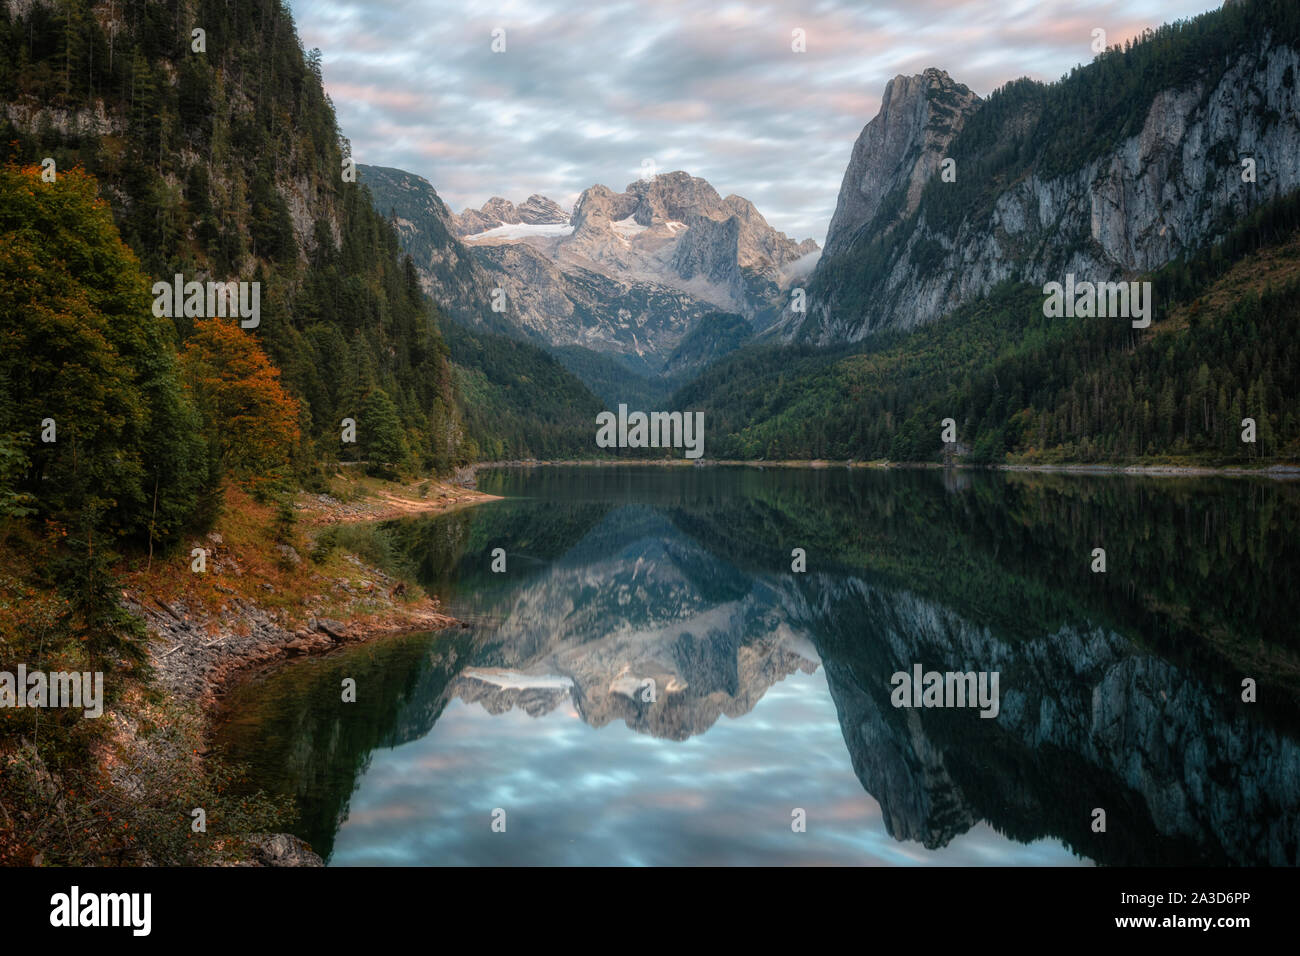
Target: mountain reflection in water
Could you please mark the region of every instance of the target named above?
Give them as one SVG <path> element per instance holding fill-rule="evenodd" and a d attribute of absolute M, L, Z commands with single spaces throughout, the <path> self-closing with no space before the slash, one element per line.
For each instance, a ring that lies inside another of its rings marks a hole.
<path fill-rule="evenodd" d="M 294 795 L 301 811 L 293 829 L 334 864 L 912 864 L 1231 863 L 1296 865 L 1300 840 L 1300 635 L 1290 588 L 1300 564 L 1300 488 L 1288 483 L 914 472 L 631 467 L 509 469 L 480 474 L 480 487 L 507 500 L 432 519 L 391 523 L 379 530 L 389 553 L 471 627 L 384 641 L 285 666 L 233 694 L 217 745 L 250 768 L 251 786 Z M 927 670 L 1000 672 L 1000 713 L 992 720 L 973 709 L 894 709 L 889 677 L 918 663 Z M 357 679 L 358 702 L 340 703 L 342 678 Z M 1108 572 L 1090 572 L 1092 548 L 1106 548 Z M 808 572 L 791 573 L 791 549 L 806 549 Z M 1242 702 L 1242 678 L 1257 680 L 1259 703 Z M 490 572 L 493 548 L 506 549 L 507 573 Z M 1093 808 L 1106 810 L 1106 832 L 1092 832 Z M 496 809 L 505 810 L 506 832 L 491 830 Z M 806 833 L 791 828 L 797 809 L 806 814 Z"/>

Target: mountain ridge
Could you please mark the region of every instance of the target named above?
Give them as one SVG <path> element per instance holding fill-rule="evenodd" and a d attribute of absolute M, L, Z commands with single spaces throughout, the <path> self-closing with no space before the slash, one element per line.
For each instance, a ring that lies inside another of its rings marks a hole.
<path fill-rule="evenodd" d="M 1300 186 L 1300 103 L 1294 79 L 1300 70 L 1300 26 L 1294 6 L 1275 0 L 1252 0 L 1150 31 L 1142 40 L 1109 50 L 1052 85 L 1017 79 L 982 101 L 940 71 L 892 80 L 880 112 L 863 130 L 850 160 L 823 256 L 808 285 L 806 314 L 787 305 L 775 330 L 782 338 L 822 345 L 855 342 L 881 329 L 907 329 L 932 322 L 1009 280 L 1044 284 L 1070 272 L 1104 282 L 1148 272 L 1225 235 L 1235 221 L 1251 210 Z M 952 182 L 936 174 L 939 158 L 952 159 Z M 870 144 L 889 148 L 867 157 L 862 150 Z"/>
<path fill-rule="evenodd" d="M 621 194 L 597 183 L 582 192 L 570 216 L 538 194 L 519 206 L 500 198 L 456 217 L 423 177 L 384 167 L 359 166 L 381 210 L 391 210 L 404 247 L 412 254 L 422 287 L 459 322 L 559 349 L 578 347 L 612 356 L 645 374 L 670 374 L 669 362 L 678 346 L 706 317 L 719 312 L 739 314 L 758 329 L 767 326 L 779 311 L 779 296 L 789 273 L 800 276 L 818 247 L 812 240 L 796 242 L 769 226 L 751 202 L 733 194 L 723 198 L 707 181 L 677 171 L 634 182 Z M 697 354 L 715 354 L 718 345 L 695 342 Z M 500 290 L 504 310 L 492 310 L 493 290 Z M 728 329 L 727 343 L 738 338 Z"/>

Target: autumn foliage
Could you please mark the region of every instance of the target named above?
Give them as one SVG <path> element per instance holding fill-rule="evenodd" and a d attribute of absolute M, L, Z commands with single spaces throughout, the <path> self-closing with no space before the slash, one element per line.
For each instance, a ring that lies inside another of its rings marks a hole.
<path fill-rule="evenodd" d="M 197 321 L 180 358 L 186 385 L 204 419 L 210 447 L 218 457 L 222 472 L 244 487 L 255 491 L 286 477 L 293 448 L 300 438 L 298 402 L 282 387 L 279 370 L 274 367 L 256 340 L 233 320 L 211 319 Z"/>

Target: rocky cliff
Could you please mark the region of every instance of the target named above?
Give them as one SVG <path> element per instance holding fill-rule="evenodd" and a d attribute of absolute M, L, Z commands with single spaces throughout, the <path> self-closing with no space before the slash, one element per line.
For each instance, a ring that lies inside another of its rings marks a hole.
<path fill-rule="evenodd" d="M 1300 187 L 1300 102 L 1296 82 L 1300 59 L 1293 21 L 1273 0 L 1255 0 L 1168 27 L 1125 50 L 1113 49 L 1054 85 L 1016 81 L 983 102 L 937 69 L 891 81 L 879 115 L 866 126 L 853 150 L 822 260 L 810 284 L 807 314 L 786 311 L 779 326 L 783 335 L 821 344 L 855 341 L 877 329 L 909 328 L 935 320 L 1007 279 L 1042 284 L 1071 272 L 1093 281 L 1132 278 L 1217 239 L 1246 211 Z M 946 182 L 939 173 L 943 158 L 954 158 L 955 181 Z"/>
<path fill-rule="evenodd" d="M 742 314 L 751 320 L 768 308 L 783 284 L 784 270 L 819 247 L 811 239 L 798 243 L 771 227 L 749 200 L 732 194 L 724 198 L 705 180 L 677 171 L 634 182 L 621 194 L 599 185 L 587 189 L 575 204 L 572 235 L 558 241 L 555 256 L 560 263 L 593 264 L 598 270 L 657 282 L 686 292 L 723 310 Z"/>
<path fill-rule="evenodd" d="M 892 199 L 901 204 L 874 227 L 885 230 L 916 209 L 925 185 L 939 169 L 949 144 L 960 131 L 967 117 L 977 109 L 981 100 L 966 87 L 953 81 L 946 72 L 933 68 L 914 76 L 896 76 L 885 87 L 880 112 L 863 130 L 853 148 L 828 233 L 825 256 L 838 255 L 853 244 L 863 227 L 874 221 L 886 199 Z"/>

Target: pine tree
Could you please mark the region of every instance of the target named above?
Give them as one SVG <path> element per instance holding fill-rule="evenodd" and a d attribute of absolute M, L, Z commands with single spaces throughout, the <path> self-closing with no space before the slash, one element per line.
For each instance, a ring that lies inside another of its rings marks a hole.
<path fill-rule="evenodd" d="M 361 413 L 357 420 L 358 443 L 368 464 L 367 470 L 372 474 L 390 478 L 396 478 L 408 465 L 409 452 L 397 407 L 385 391 L 375 387 L 362 400 Z"/>
<path fill-rule="evenodd" d="M 195 411 L 180 387 L 171 322 L 152 315 L 149 287 L 132 252 L 123 244 L 91 177 L 75 169 L 60 172 L 56 183 L 43 183 L 38 168 L 0 168 L 0 332 L 6 345 L 0 352 L 0 381 L 6 381 L 13 399 L 0 408 L 0 434 L 18 436 L 32 465 L 17 489 L 33 498 L 40 513 L 71 522 L 89 508 L 104 525 L 124 534 L 143 536 L 150 525 L 155 489 L 162 537 L 174 537 L 196 508 L 203 452 Z"/>

